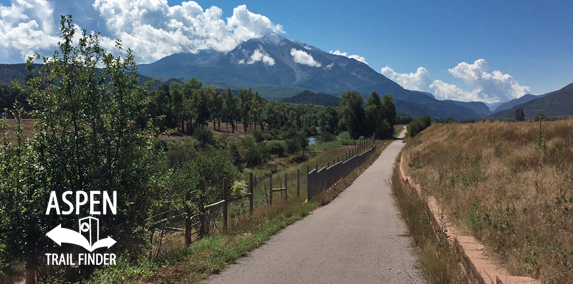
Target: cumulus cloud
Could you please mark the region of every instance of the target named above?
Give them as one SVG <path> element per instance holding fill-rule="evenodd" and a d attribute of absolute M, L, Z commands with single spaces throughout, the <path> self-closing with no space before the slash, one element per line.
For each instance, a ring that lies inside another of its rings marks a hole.
<path fill-rule="evenodd" d="M 315 61 L 313 57 L 309 54 L 302 50 L 299 50 L 292 48 L 290 53 L 296 63 L 313 67 L 319 67 L 323 66 L 319 62 Z"/>
<path fill-rule="evenodd" d="M 449 99 L 463 101 L 480 101 L 488 103 L 492 103 L 502 101 L 506 101 L 520 97 L 527 93 L 531 93 L 531 89 L 527 86 L 522 86 L 510 75 L 496 70 L 490 73 L 486 60 L 480 59 L 471 64 L 464 62 L 460 63 L 455 67 L 448 70 L 451 75 L 462 80 L 467 85 L 473 90 L 467 91 L 455 85 L 449 84 L 439 80 L 431 81 L 429 73 L 425 68 L 421 67 L 417 69 L 416 73 L 398 73 L 388 66 L 381 69 L 381 73 L 402 86 L 407 89 L 429 92 L 433 93 L 436 98 L 441 99 Z"/>
<path fill-rule="evenodd" d="M 488 98 L 480 98 L 475 91 L 471 92 L 466 91 L 458 87 L 458 86 L 446 83 L 440 80 L 436 80 L 429 86 L 428 91 L 432 93 L 436 98 L 444 100 L 470 101 L 483 101 L 487 103 L 494 102 Z"/>
<path fill-rule="evenodd" d="M 265 64 L 270 66 L 274 66 L 275 64 L 275 60 L 267 53 L 260 47 L 259 48 L 255 50 L 246 63 L 249 64 L 253 64 L 257 62 L 261 61 Z M 245 64 L 244 60 L 240 60 L 238 64 Z"/>
<path fill-rule="evenodd" d="M 334 51 L 330 50 L 330 53 L 336 55 L 344 56 L 349 58 L 354 59 L 360 62 L 364 63 L 368 65 L 368 63 L 364 57 L 357 55 L 352 55 L 348 56 L 348 53 L 344 52 L 342 52 L 339 50 Z"/>
<path fill-rule="evenodd" d="M 220 51 L 230 51 L 240 43 L 252 38 L 261 37 L 270 32 L 284 33 L 282 25 L 274 24 L 266 16 L 254 13 L 248 10 L 246 5 L 241 5 L 233 9 L 232 17 L 222 18 L 223 11 L 215 6 L 205 9 L 193 1 L 183 2 L 179 5 L 170 6 L 166 0 L 136 0 L 132 1 L 114 0 L 80 0 L 76 1 L 58 0 L 13 0 L 10 6 L 0 6 L 0 47 L 8 56 L 0 56 L 1 61 L 21 61 L 10 58 L 15 52 L 20 54 L 20 59 L 32 51 L 54 50 L 59 37 L 59 13 L 74 15 L 74 22 L 89 31 L 97 31 L 102 33 L 101 42 L 105 48 L 113 50 L 115 39 L 122 39 L 123 46 L 132 48 L 138 62 L 143 63 L 151 62 L 174 53 L 187 52 L 195 52 L 206 49 L 214 49 Z"/>
<path fill-rule="evenodd" d="M 448 70 L 454 77 L 462 79 L 466 84 L 474 88 L 477 93 L 484 97 L 493 97 L 501 99 L 503 101 L 518 98 L 527 93 L 531 93 L 531 89 L 527 86 L 521 86 L 510 74 L 504 74 L 500 71 L 489 72 L 488 63 L 483 59 L 478 59 L 472 65 L 465 62 L 460 63 L 454 68 Z"/>
<path fill-rule="evenodd" d="M 394 81 L 406 89 L 421 91 L 427 91 L 431 83 L 432 83 L 429 76 L 429 72 L 423 67 L 419 67 L 415 73 L 407 73 L 403 74 L 395 72 L 392 68 L 387 66 L 381 69 L 381 73 L 390 79 Z"/>
<path fill-rule="evenodd" d="M 12 6 L 4 6 L 0 5 L 0 47 L 5 55 L 13 55 L 18 54 L 23 59 L 31 55 L 35 50 L 39 51 L 47 49 L 56 45 L 58 41 L 58 37 L 54 36 L 54 22 L 52 17 L 53 11 L 53 7 L 47 0 L 21 0 L 13 2 Z M 4 59 L 2 55 L 0 55 L 0 59 Z"/>

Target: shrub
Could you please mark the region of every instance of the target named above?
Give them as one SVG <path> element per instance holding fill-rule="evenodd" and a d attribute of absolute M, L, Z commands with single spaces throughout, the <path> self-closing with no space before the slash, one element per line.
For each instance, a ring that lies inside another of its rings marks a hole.
<path fill-rule="evenodd" d="M 263 135 L 263 131 L 262 131 L 258 129 L 257 129 L 253 131 L 252 131 L 251 135 L 255 138 L 256 142 L 260 142 L 264 141 L 264 139 L 262 135 Z"/>
<path fill-rule="evenodd" d="M 408 131 L 408 136 L 413 137 L 427 128 L 431 125 L 431 119 L 429 115 L 423 115 L 425 116 L 416 119 L 411 122 L 408 126 L 407 133 Z"/>
<path fill-rule="evenodd" d="M 291 154 L 294 154 L 301 149 L 299 141 L 298 142 L 296 138 L 291 138 L 286 140 L 287 152 Z"/>
<path fill-rule="evenodd" d="M 276 155 L 279 157 L 283 157 L 286 155 L 287 149 L 287 144 L 285 141 L 273 140 L 267 144 L 267 146 L 271 155 Z"/>
<path fill-rule="evenodd" d="M 320 142 L 328 142 L 336 140 L 336 136 L 334 134 L 325 131 L 320 134 L 319 139 Z"/>
<path fill-rule="evenodd" d="M 338 138 L 341 142 L 342 145 L 350 145 L 354 144 L 354 141 L 351 136 L 348 132 L 341 132 L 338 137 Z"/>
<path fill-rule="evenodd" d="M 267 132 L 263 132 L 261 136 L 264 141 L 271 141 L 273 139 L 273 135 L 271 133 Z"/>
<path fill-rule="evenodd" d="M 201 147 L 205 147 L 207 145 L 213 145 L 217 142 L 216 141 L 211 131 L 203 127 L 196 128 L 193 137 L 200 143 Z"/>

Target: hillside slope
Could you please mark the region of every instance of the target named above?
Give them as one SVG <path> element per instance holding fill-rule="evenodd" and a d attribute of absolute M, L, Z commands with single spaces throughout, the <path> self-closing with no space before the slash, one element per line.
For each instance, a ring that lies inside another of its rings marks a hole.
<path fill-rule="evenodd" d="M 568 116 L 573 115 L 573 83 L 572 83 L 561 89 L 544 95 L 539 98 L 535 99 L 523 104 L 518 105 L 508 110 L 496 113 L 489 117 L 493 118 L 510 119 L 515 118 L 515 110 L 518 108 L 523 108 L 526 118 L 534 117 L 542 113 L 546 116 Z"/>

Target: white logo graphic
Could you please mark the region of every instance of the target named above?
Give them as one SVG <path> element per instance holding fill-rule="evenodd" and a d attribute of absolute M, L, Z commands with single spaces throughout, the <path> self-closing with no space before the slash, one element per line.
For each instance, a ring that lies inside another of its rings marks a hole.
<path fill-rule="evenodd" d="M 99 219 L 92 217 L 86 217 L 79 220 L 79 233 L 70 229 L 63 228 L 59 225 L 46 234 L 50 238 L 59 245 L 61 246 L 61 243 L 68 243 L 80 246 L 91 252 L 99 248 L 105 247 L 109 248 L 117 242 L 110 237 L 99 239 Z"/>

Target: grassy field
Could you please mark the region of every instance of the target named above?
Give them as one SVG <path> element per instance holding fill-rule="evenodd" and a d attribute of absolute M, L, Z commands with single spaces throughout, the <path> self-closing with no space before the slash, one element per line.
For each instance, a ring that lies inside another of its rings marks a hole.
<path fill-rule="evenodd" d="M 466 233 L 471 233 L 486 246 L 486 252 L 514 275 L 525 275 L 553 283 L 571 283 L 573 267 L 573 118 L 569 120 L 538 123 L 486 122 L 471 124 L 454 124 L 434 125 L 409 141 L 403 157 L 407 161 L 409 173 L 427 194 L 435 196 L 450 219 Z"/>

